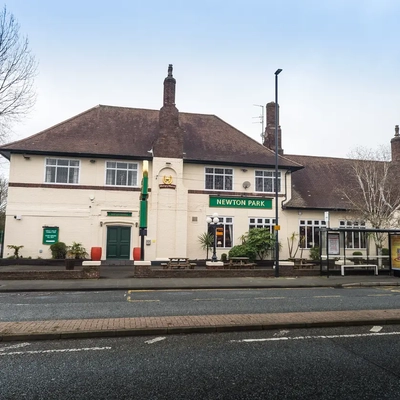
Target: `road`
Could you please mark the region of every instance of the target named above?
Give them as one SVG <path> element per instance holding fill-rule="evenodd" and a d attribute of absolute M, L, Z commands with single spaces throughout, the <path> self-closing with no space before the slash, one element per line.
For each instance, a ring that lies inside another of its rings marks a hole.
<path fill-rule="evenodd" d="M 290 289 L 252 289 L 230 290 L 177 290 L 155 291 L 116 291 L 84 292 L 0 293 L 0 321 L 17 321 L 92 318 L 116 318 L 150 316 L 198 315 L 219 314 L 283 313 L 288 312 L 384 309 L 397 309 L 400 303 L 400 287 L 375 287 L 369 288 L 336 289 L 332 288 Z"/>
<path fill-rule="evenodd" d="M 194 399 L 318 399 L 400 399 L 400 331 L 398 326 L 370 327 L 227 333 L 200 335 L 172 335 L 165 337 L 138 337 L 110 339 L 0 343 L 0 383 L 2 400 L 17 399 Z"/>

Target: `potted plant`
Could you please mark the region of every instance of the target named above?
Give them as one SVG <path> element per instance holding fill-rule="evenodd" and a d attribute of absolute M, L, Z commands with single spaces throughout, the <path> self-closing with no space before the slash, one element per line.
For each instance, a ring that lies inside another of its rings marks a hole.
<path fill-rule="evenodd" d="M 81 243 L 73 242 L 73 244 L 67 248 L 66 257 L 66 269 L 70 270 L 74 269 L 76 259 L 85 259 L 88 255 L 87 251 L 86 250 L 82 245 Z"/>
<path fill-rule="evenodd" d="M 207 232 L 204 232 L 202 235 L 198 236 L 198 239 L 200 243 L 200 245 L 202 249 L 207 251 L 207 255 L 206 258 L 208 261 L 209 250 L 213 245 L 214 241 L 214 237 L 211 233 Z"/>

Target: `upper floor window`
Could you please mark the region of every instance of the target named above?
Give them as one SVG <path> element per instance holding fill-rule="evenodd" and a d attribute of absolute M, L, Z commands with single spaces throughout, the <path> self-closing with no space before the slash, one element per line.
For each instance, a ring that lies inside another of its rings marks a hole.
<path fill-rule="evenodd" d="M 275 171 L 267 170 L 256 170 L 255 173 L 255 190 L 261 192 L 275 192 Z M 281 172 L 278 172 L 278 192 L 282 191 L 281 190 Z"/>
<path fill-rule="evenodd" d="M 229 168 L 217 168 L 205 167 L 205 188 L 212 190 L 233 190 L 233 169 Z"/>
<path fill-rule="evenodd" d="M 138 164 L 134 163 L 122 162 L 106 161 L 106 185 L 123 186 L 137 186 L 138 176 Z"/>
<path fill-rule="evenodd" d="M 50 183 L 57 183 L 78 184 L 79 182 L 80 161 L 78 160 L 67 159 L 47 158 L 46 161 L 45 178 L 45 182 Z"/>

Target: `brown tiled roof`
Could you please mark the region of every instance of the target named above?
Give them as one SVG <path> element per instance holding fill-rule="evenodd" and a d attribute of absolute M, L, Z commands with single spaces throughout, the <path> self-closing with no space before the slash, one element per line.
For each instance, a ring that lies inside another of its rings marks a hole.
<path fill-rule="evenodd" d="M 351 167 L 353 161 L 349 159 L 311 156 L 291 155 L 286 155 L 286 157 L 304 166 L 304 168 L 298 171 L 292 173 L 292 199 L 284 205 L 288 208 L 319 209 L 327 210 L 344 210 L 349 209 L 349 205 L 345 200 L 341 194 L 341 189 L 347 185 L 352 184 L 353 174 Z"/>
<path fill-rule="evenodd" d="M 153 156 L 150 152 L 159 133 L 159 110 L 153 110 L 99 105 L 80 114 L 30 137 L 0 147 L 0 153 L 7 157 L 12 152 L 24 153 L 77 155 L 92 157 L 146 158 L 149 159 Z M 184 131 L 184 160 L 188 162 L 217 163 L 239 165 L 275 166 L 275 153 L 215 116 L 202 114 L 180 113 L 179 117 L 180 125 Z M 286 157 L 279 157 L 279 165 L 294 170 L 302 168 L 298 163 Z"/>

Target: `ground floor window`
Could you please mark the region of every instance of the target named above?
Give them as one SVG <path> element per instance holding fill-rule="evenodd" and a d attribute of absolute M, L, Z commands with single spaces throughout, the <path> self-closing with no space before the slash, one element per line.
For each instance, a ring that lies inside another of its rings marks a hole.
<path fill-rule="evenodd" d="M 366 232 L 345 232 L 345 245 L 346 249 L 366 249 Z M 365 222 L 361 221 L 348 221 L 342 220 L 338 222 L 340 228 L 360 229 L 366 229 Z"/>
<path fill-rule="evenodd" d="M 272 233 L 274 232 L 275 219 L 273 218 L 249 218 L 249 230 L 255 228 L 267 228 L 271 234 Z"/>
<path fill-rule="evenodd" d="M 219 220 L 216 230 L 216 243 L 217 247 L 229 248 L 233 246 L 233 217 L 224 217 L 218 216 Z M 208 232 L 213 235 L 214 231 L 212 224 L 208 224 Z"/>
<path fill-rule="evenodd" d="M 319 229 L 326 226 L 326 222 L 323 220 L 299 220 L 299 233 L 300 247 L 303 248 L 309 249 L 316 246 L 319 246 Z"/>

